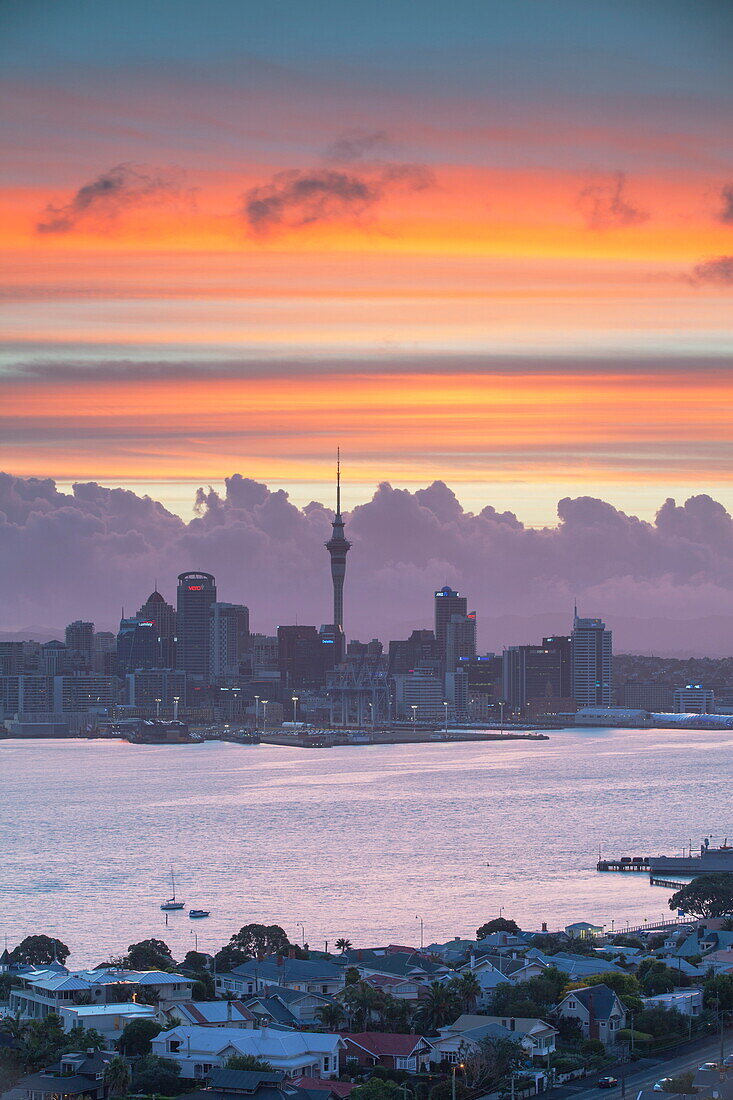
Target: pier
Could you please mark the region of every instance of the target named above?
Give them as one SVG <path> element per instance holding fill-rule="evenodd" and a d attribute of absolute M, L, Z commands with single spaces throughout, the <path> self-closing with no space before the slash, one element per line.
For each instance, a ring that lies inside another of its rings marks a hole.
<path fill-rule="evenodd" d="M 597 866 L 597 871 L 602 872 L 644 872 L 649 873 L 649 857 L 640 857 L 623 857 L 619 859 L 599 859 Z"/>

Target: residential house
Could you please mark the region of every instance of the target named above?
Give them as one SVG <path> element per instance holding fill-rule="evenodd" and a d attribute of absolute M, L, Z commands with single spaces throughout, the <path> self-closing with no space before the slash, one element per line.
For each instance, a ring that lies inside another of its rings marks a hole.
<path fill-rule="evenodd" d="M 571 939 L 595 939 L 603 935 L 604 931 L 604 927 L 594 925 L 584 921 L 573 923 L 565 927 L 565 933 Z"/>
<path fill-rule="evenodd" d="M 491 1028 L 485 1033 L 493 1036 L 512 1037 L 518 1041 L 529 1058 L 545 1058 L 555 1050 L 557 1029 L 541 1019 L 491 1016 L 472 1014 L 462 1014 L 451 1026 L 439 1029 L 441 1036 L 447 1040 L 454 1037 L 462 1037 L 464 1044 L 470 1046 L 471 1042 L 484 1037 L 484 1029 Z M 442 1049 L 447 1052 L 454 1048 L 450 1043 Z M 435 1045 L 435 1041 L 431 1039 L 431 1044 Z"/>
<path fill-rule="evenodd" d="M 285 987 L 297 991 L 333 995 L 343 988 L 345 981 L 344 966 L 318 958 L 304 960 L 278 955 L 260 959 L 252 959 L 228 972 L 217 975 L 216 986 L 219 991 L 239 994 L 255 994 L 272 985 Z"/>
<path fill-rule="evenodd" d="M 191 1000 L 193 980 L 182 975 L 158 971 L 135 971 L 111 967 L 71 972 L 57 963 L 41 966 L 27 966 L 16 972 L 15 977 L 20 985 L 11 991 L 9 1002 L 10 1014 L 18 1014 L 27 1019 L 40 1019 L 51 1013 L 61 1014 L 61 1008 L 89 1001 L 96 1005 L 132 1002 L 133 994 L 152 995 L 162 1010 L 185 1000 Z"/>
<path fill-rule="evenodd" d="M 377 975 L 387 977 L 409 979 L 428 984 L 444 975 L 452 973 L 449 967 L 439 961 L 430 959 L 423 953 L 398 950 L 381 952 L 370 950 L 351 950 L 342 956 L 346 965 L 357 969 L 361 977 L 365 979 Z"/>
<path fill-rule="evenodd" d="M 386 1068 L 404 1070 L 411 1072 L 420 1072 L 429 1066 L 432 1048 L 430 1043 L 421 1036 L 413 1034 L 399 1034 L 376 1032 L 342 1033 L 345 1045 L 345 1057 L 350 1060 L 355 1060 L 361 1066 L 373 1066 L 380 1065 Z"/>
<path fill-rule="evenodd" d="M 477 952 L 488 952 L 492 951 L 505 954 L 524 950 L 530 946 L 530 938 L 522 933 L 515 933 L 504 931 L 498 931 L 490 934 L 480 940 L 476 941 L 473 949 Z"/>
<path fill-rule="evenodd" d="M 80 1026 L 86 1029 L 94 1029 L 112 1044 L 118 1040 L 127 1024 L 136 1019 L 149 1019 L 155 1021 L 157 1017 L 157 1010 L 154 1006 L 133 1002 L 119 1004 L 79 1005 L 70 1005 L 61 1007 L 60 1014 L 64 1031 L 69 1032 L 74 1026 Z"/>
<path fill-rule="evenodd" d="M 222 1068 L 231 1056 L 248 1055 L 268 1061 L 275 1070 L 282 1070 L 287 1077 L 306 1076 L 319 1077 L 338 1076 L 340 1056 L 345 1044 L 339 1035 L 268 1028 L 245 1030 L 238 1028 L 215 1028 L 203 1026 L 180 1026 L 161 1033 L 152 1042 L 152 1053 L 174 1060 L 179 1064 L 183 1078 L 207 1079 L 213 1070 Z"/>
<path fill-rule="evenodd" d="M 264 988 L 261 995 L 254 998 L 246 998 L 246 1004 L 255 1014 L 262 1013 L 266 1019 L 269 1015 L 274 1022 L 286 1023 L 285 1019 L 280 1019 L 277 1006 L 274 1002 L 284 1007 L 294 1022 L 292 1026 L 298 1026 L 304 1023 L 311 1023 L 318 1019 L 318 1010 L 327 1005 L 335 1003 L 334 998 L 322 993 L 301 991 L 283 986 L 269 985 Z"/>
<path fill-rule="evenodd" d="M 604 984 L 599 984 L 573 990 L 564 996 L 556 1008 L 556 1013 L 565 1018 L 574 1018 L 578 1020 L 585 1038 L 600 1040 L 607 1048 L 616 1044 L 618 1032 L 626 1026 L 626 1009 L 614 991 Z"/>
<path fill-rule="evenodd" d="M 289 1095 L 296 1096 L 296 1089 L 288 1090 L 283 1072 L 254 1070 L 240 1071 L 223 1069 L 213 1071 L 207 1085 L 194 1092 L 188 1093 L 178 1100 L 241 1100 L 246 1097 L 258 1100 L 285 1100 Z"/>
<path fill-rule="evenodd" d="M 461 1062 L 467 1048 L 485 1038 L 512 1038 L 511 1032 L 500 1024 L 490 1021 L 483 1017 L 478 1017 L 483 1023 L 473 1026 L 460 1026 L 450 1025 L 438 1029 L 438 1038 L 430 1038 L 429 1042 L 432 1048 L 431 1062 L 436 1063 L 446 1062 L 453 1065 Z M 513 1036 L 519 1044 L 520 1038 Z"/>
<path fill-rule="evenodd" d="M 706 956 L 710 953 L 733 948 L 733 932 L 709 929 L 700 925 L 684 939 L 682 943 L 669 953 L 676 957 L 688 958 L 699 955 Z"/>
<path fill-rule="evenodd" d="M 105 1073 L 107 1065 L 116 1056 L 116 1052 L 104 1052 L 93 1051 L 64 1054 L 58 1062 L 34 1074 L 21 1078 L 12 1089 L 13 1095 L 28 1100 L 76 1100 L 81 1097 L 86 1097 L 90 1100 L 103 1100 L 107 1094 L 107 1087 L 105 1083 Z"/>
<path fill-rule="evenodd" d="M 254 1029 L 257 1025 L 255 1014 L 241 1001 L 232 999 L 200 1002 L 189 1001 L 183 1002 L 168 1010 L 166 1015 L 170 1023 L 175 1020 L 184 1025 L 224 1028 Z"/>
<path fill-rule="evenodd" d="M 642 998 L 645 1008 L 654 1008 L 675 1009 L 684 1015 L 695 1018 L 701 1015 L 703 1007 L 703 992 L 701 988 L 686 988 L 676 989 L 671 992 Z"/>
<path fill-rule="evenodd" d="M 532 959 L 541 963 L 546 967 L 554 967 L 566 974 L 572 981 L 581 981 L 590 977 L 609 972 L 622 974 L 627 972 L 612 962 L 592 956 L 579 955 L 563 951 L 553 955 L 546 955 L 534 947 L 527 952 L 525 957 L 528 961 Z"/>
<path fill-rule="evenodd" d="M 292 1079 L 292 1084 L 298 1091 L 297 1095 L 293 1100 L 298 1100 L 310 1093 L 310 1100 L 328 1100 L 332 1098 L 336 1100 L 345 1100 L 357 1086 L 355 1083 L 340 1081 L 319 1079 L 306 1077 Z"/>
<path fill-rule="evenodd" d="M 416 978 L 406 978 L 395 976 L 388 976 L 380 974 L 373 974 L 363 978 L 364 982 L 381 991 L 397 999 L 412 1001 L 420 1001 L 428 992 L 428 980 L 421 981 Z"/>

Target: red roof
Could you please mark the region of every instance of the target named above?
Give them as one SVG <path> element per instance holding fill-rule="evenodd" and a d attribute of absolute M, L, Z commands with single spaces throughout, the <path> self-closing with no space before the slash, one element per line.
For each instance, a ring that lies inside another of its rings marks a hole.
<path fill-rule="evenodd" d="M 333 1081 L 319 1078 L 307 1077 L 300 1077 L 293 1080 L 296 1087 L 307 1089 L 318 1089 L 331 1092 L 338 1096 L 343 1098 L 348 1097 L 351 1092 L 357 1085 L 349 1082 Z"/>
<path fill-rule="evenodd" d="M 409 1057 L 420 1044 L 425 1044 L 424 1038 L 416 1034 L 403 1034 L 372 1032 L 358 1033 L 342 1033 L 342 1036 L 346 1042 L 360 1047 L 376 1057 L 388 1056 L 399 1057 Z"/>

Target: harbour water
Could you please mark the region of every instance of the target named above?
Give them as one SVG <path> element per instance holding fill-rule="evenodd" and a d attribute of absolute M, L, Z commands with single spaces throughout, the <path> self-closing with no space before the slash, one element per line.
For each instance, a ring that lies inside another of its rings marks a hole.
<path fill-rule="evenodd" d="M 293 938 L 319 948 L 343 935 L 358 943 L 419 943 L 422 916 L 426 943 L 473 931 L 501 911 L 527 927 L 560 927 L 580 918 L 618 928 L 669 915 L 667 890 L 649 887 L 647 876 L 600 874 L 594 868 L 599 855 L 676 853 L 707 835 L 713 844 L 733 835 L 728 784 L 733 732 L 596 729 L 552 732 L 549 741 L 367 746 L 309 750 L 221 743 L 175 746 L 139 746 L 117 741 L 0 741 L 0 933 L 11 944 L 33 931 L 59 935 L 72 948 L 71 965 L 96 964 L 148 935 L 163 937 L 178 957 L 194 946 L 213 951 L 250 920 L 281 924 Z M 210 919 L 194 922 L 184 913 L 163 914 L 158 906 L 169 894 L 171 863 L 186 906 L 211 909 Z"/>

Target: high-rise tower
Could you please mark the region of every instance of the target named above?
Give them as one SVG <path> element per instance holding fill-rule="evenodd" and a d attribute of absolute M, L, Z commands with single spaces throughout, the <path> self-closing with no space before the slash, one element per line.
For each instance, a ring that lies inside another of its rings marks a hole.
<path fill-rule="evenodd" d="M 340 486 L 340 452 L 337 451 L 337 466 L 336 511 L 332 524 L 333 532 L 331 539 L 325 544 L 331 558 L 331 570 L 333 585 L 333 625 L 343 631 L 343 589 L 346 570 L 346 556 L 351 546 L 344 534 L 344 523 L 341 513 Z"/>
<path fill-rule="evenodd" d="M 176 657 L 177 667 L 198 680 L 208 682 L 210 673 L 210 610 L 217 597 L 216 585 L 214 575 L 201 571 L 181 573 L 178 578 L 177 599 L 177 636 Z"/>

